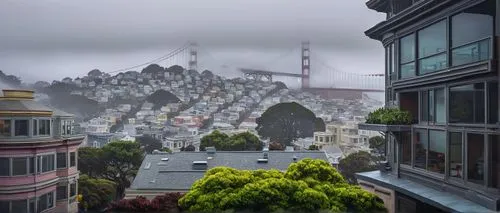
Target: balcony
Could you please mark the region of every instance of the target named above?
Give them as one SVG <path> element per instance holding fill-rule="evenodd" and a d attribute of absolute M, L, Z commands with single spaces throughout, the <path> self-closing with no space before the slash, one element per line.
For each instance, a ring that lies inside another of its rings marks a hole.
<path fill-rule="evenodd" d="M 366 123 L 362 124 L 358 124 L 358 129 L 364 130 L 384 132 L 396 132 L 409 131 L 411 128 L 411 124 L 415 123 L 412 115 L 409 111 L 393 108 L 380 108 L 369 114 L 367 118 Z"/>

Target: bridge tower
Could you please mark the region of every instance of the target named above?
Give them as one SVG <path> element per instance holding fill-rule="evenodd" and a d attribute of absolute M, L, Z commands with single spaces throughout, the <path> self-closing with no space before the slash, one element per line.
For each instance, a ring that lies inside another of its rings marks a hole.
<path fill-rule="evenodd" d="M 302 42 L 302 52 L 301 57 L 302 75 L 302 88 L 309 88 L 310 86 L 310 81 L 309 83 L 310 77 L 309 79 L 310 73 L 310 45 L 309 41 L 304 41 L 306 42 Z"/>
<path fill-rule="evenodd" d="M 196 70 L 198 69 L 197 65 L 198 60 L 197 55 L 197 43 L 193 42 L 190 42 L 189 47 L 189 61 L 188 65 L 189 70 Z"/>

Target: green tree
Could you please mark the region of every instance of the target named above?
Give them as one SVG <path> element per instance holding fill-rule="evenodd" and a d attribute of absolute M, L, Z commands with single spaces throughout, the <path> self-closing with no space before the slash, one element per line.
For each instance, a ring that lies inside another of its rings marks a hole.
<path fill-rule="evenodd" d="M 135 176 L 142 162 L 143 158 L 143 151 L 138 143 L 135 142 L 123 141 L 109 143 L 102 148 L 102 159 L 101 163 L 107 166 L 104 171 L 101 175 L 102 178 L 105 178 L 114 182 L 117 184 L 116 190 L 116 194 L 117 198 L 122 198 L 126 187 L 130 187 L 131 181 Z"/>
<path fill-rule="evenodd" d="M 107 206 L 108 203 L 112 201 L 115 197 L 116 189 L 116 184 L 110 180 L 104 179 L 100 179 L 92 178 L 84 174 L 79 177 L 78 184 L 79 194 L 82 194 L 83 198 L 82 201 L 83 205 L 89 209 L 100 209 Z"/>
<path fill-rule="evenodd" d="M 89 176 L 93 178 L 100 177 L 101 174 L 105 171 L 106 167 L 106 165 L 102 163 L 103 155 L 102 149 L 98 148 L 90 147 L 82 147 L 78 149 L 78 168 L 81 174 L 84 174 Z"/>
<path fill-rule="evenodd" d="M 326 130 L 326 126 L 323 119 L 321 118 L 316 118 L 315 123 L 315 127 L 314 131 L 323 132 Z"/>
<path fill-rule="evenodd" d="M 322 210 L 329 210 L 335 212 L 386 212 L 382 200 L 375 195 L 362 190 L 360 187 L 349 185 L 339 173 L 328 163 L 322 160 L 304 159 L 296 163 L 292 163 L 285 173 L 275 170 L 257 170 L 253 171 L 241 170 L 225 167 L 216 167 L 206 172 L 203 178 L 195 182 L 190 191 L 179 200 L 179 204 L 183 209 L 195 212 L 205 212 L 238 211 L 242 210 L 249 211 L 274 212 L 280 210 L 298 212 L 318 212 Z"/>
<path fill-rule="evenodd" d="M 385 152 L 385 141 L 384 137 L 380 136 L 374 136 L 376 137 L 371 137 L 369 140 L 369 148 L 376 150 L 379 154 Z"/>
<path fill-rule="evenodd" d="M 234 135 L 230 137 L 226 134 L 220 132 L 216 130 L 210 134 L 205 136 L 201 139 L 200 150 L 203 151 L 208 147 L 214 147 L 218 150 L 227 151 L 253 151 L 262 150 L 263 146 L 262 142 L 261 142 L 257 136 L 249 132 L 245 132 Z"/>
<path fill-rule="evenodd" d="M 200 150 L 203 151 L 205 151 L 206 147 L 214 147 L 218 150 L 222 150 L 222 147 L 225 146 L 226 141 L 230 138 L 229 137 L 228 135 L 217 130 L 216 130 L 211 133 L 201 138 L 200 146 Z"/>
<path fill-rule="evenodd" d="M 273 142 L 269 144 L 269 150 L 272 151 L 281 151 L 285 149 L 285 145 L 284 147 L 281 143 L 275 142 Z"/>
<path fill-rule="evenodd" d="M 189 145 L 182 150 L 183 151 L 192 152 L 196 151 L 196 150 L 195 146 L 191 145 Z"/>
<path fill-rule="evenodd" d="M 298 138 L 312 137 L 315 130 L 317 120 L 315 114 L 308 109 L 295 102 L 283 103 L 277 104 L 267 109 L 262 115 L 262 116 L 256 119 L 257 126 L 256 129 L 260 136 L 271 139 L 271 141 L 276 141 L 286 146 L 292 144 L 292 142 Z"/>
<path fill-rule="evenodd" d="M 339 169 L 344 177 L 351 183 L 355 184 L 357 181 L 355 177 L 355 173 L 363 172 L 372 171 L 377 169 L 376 159 L 370 153 L 363 151 L 358 151 L 360 152 L 353 153 L 349 155 L 345 158 L 340 160 L 339 165 Z"/>
<path fill-rule="evenodd" d="M 155 150 L 160 150 L 162 149 L 162 145 L 161 141 L 152 137 L 148 135 L 144 135 L 144 136 L 137 137 L 136 140 L 144 150 L 146 153 L 150 154 Z"/>
<path fill-rule="evenodd" d="M 173 153 L 171 149 L 167 147 L 164 147 L 159 150 L 160 151 L 169 153 Z"/>

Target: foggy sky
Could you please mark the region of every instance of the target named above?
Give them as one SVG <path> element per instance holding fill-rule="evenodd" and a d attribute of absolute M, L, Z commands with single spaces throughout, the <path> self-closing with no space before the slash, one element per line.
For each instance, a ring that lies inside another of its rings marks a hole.
<path fill-rule="evenodd" d="M 64 1 L 0 1 L 0 69 L 6 73 L 18 75 L 25 81 L 50 80 L 80 76 L 95 68 L 107 72 L 141 63 L 165 54 L 189 41 L 196 41 L 200 46 L 199 69 L 209 69 L 229 76 L 236 75 L 234 67 L 266 68 L 282 72 L 300 73 L 300 42 L 309 39 L 314 54 L 311 62 L 314 70 L 321 75 L 332 71 L 314 60 L 315 54 L 336 70 L 352 73 L 383 73 L 383 49 L 380 43 L 364 36 L 363 32 L 383 19 L 384 15 L 366 8 L 365 1 L 355 0 L 189 0 L 176 1 L 172 0 L 155 1 L 151 0 L 131 1 L 108 0 Z M 166 66 L 177 62 L 171 61 L 161 65 Z M 280 57 L 288 52 L 292 53 L 286 57 Z M 274 58 L 280 58 L 279 62 L 272 62 Z"/>

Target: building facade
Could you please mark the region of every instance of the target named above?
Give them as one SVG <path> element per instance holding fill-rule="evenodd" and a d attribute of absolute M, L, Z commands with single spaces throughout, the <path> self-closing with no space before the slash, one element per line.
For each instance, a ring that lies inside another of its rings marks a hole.
<path fill-rule="evenodd" d="M 78 205 L 76 200 L 77 192 L 77 183 L 79 176 L 77 166 L 77 149 L 83 140 L 84 136 L 75 136 L 72 131 L 73 121 L 72 115 L 42 105 L 34 101 L 32 91 L 18 90 L 3 90 L 3 97 L 0 97 L 0 212 L 5 213 L 78 212 Z"/>
<path fill-rule="evenodd" d="M 498 67 L 500 23 L 499 16 L 500 1 L 496 0 L 369 0 L 366 5 L 371 9 L 387 14 L 387 19 L 366 31 L 366 36 L 382 42 L 386 55 L 386 107 L 395 107 L 412 112 L 414 124 L 389 133 L 387 155 L 390 166 L 389 172 L 372 172 L 358 174 L 359 183 L 367 189 L 381 195 L 391 212 L 500 212 L 500 152 Z"/>

